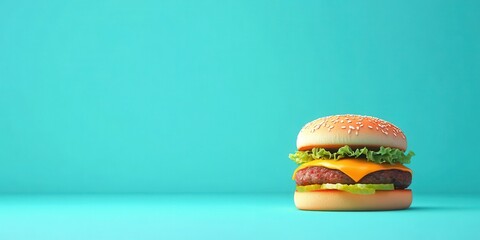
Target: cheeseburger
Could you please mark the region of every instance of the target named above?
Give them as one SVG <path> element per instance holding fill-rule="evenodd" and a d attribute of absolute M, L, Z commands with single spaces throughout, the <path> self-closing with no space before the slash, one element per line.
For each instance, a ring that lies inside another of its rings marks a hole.
<path fill-rule="evenodd" d="M 412 192 L 408 188 L 412 179 L 412 170 L 405 166 L 414 154 L 411 150 L 406 154 L 407 145 L 406 136 L 399 128 L 388 122 L 375 117 L 355 115 L 338 115 L 320 118 L 306 124 L 299 133 L 296 142 L 298 151 L 289 155 L 290 159 L 299 164 L 292 177 L 297 186 L 294 196 L 294 201 L 297 208 L 304 210 L 385 210 L 404 209 L 410 207 L 412 200 Z"/>

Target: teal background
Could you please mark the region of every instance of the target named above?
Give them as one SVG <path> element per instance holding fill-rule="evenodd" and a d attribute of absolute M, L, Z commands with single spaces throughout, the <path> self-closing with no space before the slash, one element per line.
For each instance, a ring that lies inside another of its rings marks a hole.
<path fill-rule="evenodd" d="M 475 150 L 480 130 L 478 126 L 480 78 L 480 3 L 475 1 L 167 1 L 21 1 L 2 0 L 0 4 L 0 193 L 151 193 L 206 192 L 255 193 L 292 192 L 294 184 L 290 178 L 295 166 L 286 156 L 295 150 L 295 137 L 303 124 L 318 117 L 341 113 L 358 113 L 376 116 L 392 122 L 403 129 L 409 141 L 409 148 L 417 153 L 410 166 L 415 172 L 412 187 L 417 193 L 477 193 L 479 160 Z"/>
<path fill-rule="evenodd" d="M 477 229 L 480 207 L 477 148 L 480 111 L 480 1 L 327 1 L 317 0 L 283 1 L 248 0 L 164 1 L 145 0 L 133 1 L 50 1 L 0 0 L 0 239 L 246 239 L 309 239 L 313 236 L 328 239 L 430 239 L 480 239 Z M 417 153 L 409 166 L 414 170 L 412 207 L 404 211 L 352 212 L 308 212 L 296 210 L 293 201 L 294 182 L 290 178 L 296 165 L 286 157 L 295 150 L 296 134 L 305 123 L 319 117 L 343 113 L 356 113 L 376 116 L 397 124 L 406 133 L 410 149 Z"/>

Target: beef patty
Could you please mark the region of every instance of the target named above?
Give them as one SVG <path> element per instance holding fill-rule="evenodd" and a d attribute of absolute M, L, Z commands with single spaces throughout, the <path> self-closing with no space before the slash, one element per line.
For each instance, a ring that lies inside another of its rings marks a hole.
<path fill-rule="evenodd" d="M 383 170 L 371 173 L 365 176 L 358 182 L 356 182 L 351 178 L 340 170 L 332 169 L 327 168 L 319 166 L 314 166 L 306 168 L 300 170 L 296 173 L 295 180 L 298 186 L 303 186 L 313 184 L 333 183 L 350 184 L 360 183 L 369 184 L 394 184 L 395 189 L 404 189 L 408 187 L 411 183 L 412 178 L 412 174 L 409 172 L 394 169 L 388 170 Z"/>

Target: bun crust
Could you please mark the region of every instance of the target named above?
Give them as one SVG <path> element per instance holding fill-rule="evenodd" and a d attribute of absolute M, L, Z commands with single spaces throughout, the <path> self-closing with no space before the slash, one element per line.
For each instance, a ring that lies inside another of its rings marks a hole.
<path fill-rule="evenodd" d="M 331 148 L 338 148 L 347 145 L 354 147 L 375 147 L 377 148 L 381 146 L 395 148 L 405 151 L 407 147 L 406 137 L 400 129 L 394 125 L 384 120 L 373 117 L 348 114 L 346 115 L 337 115 L 320 118 L 308 123 L 302 128 L 297 137 L 297 146 L 298 150 L 308 150 L 314 147 Z"/>
<path fill-rule="evenodd" d="M 326 190 L 310 192 L 295 192 L 294 197 L 294 201 L 297 208 L 303 210 L 315 210 L 338 211 L 350 211 L 373 210 L 396 210 L 409 208 L 412 201 L 412 191 L 407 189 L 407 190 L 376 191 L 375 194 L 368 195 L 354 194 L 337 190 Z"/>

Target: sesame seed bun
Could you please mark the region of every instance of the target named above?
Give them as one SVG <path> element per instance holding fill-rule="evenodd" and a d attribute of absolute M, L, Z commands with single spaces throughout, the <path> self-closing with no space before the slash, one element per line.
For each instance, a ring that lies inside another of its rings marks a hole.
<path fill-rule="evenodd" d="M 321 190 L 323 191 L 305 192 L 295 192 L 294 197 L 294 201 L 297 208 L 303 210 L 316 210 L 339 211 L 351 211 L 374 210 L 391 210 L 406 209 L 411 205 L 412 199 L 412 192 L 409 190 L 399 190 L 377 191 L 373 194 L 368 195 L 356 194 L 335 190 Z"/>
<path fill-rule="evenodd" d="M 348 114 L 346 115 L 337 115 L 320 118 L 308 123 L 302 128 L 297 137 L 297 146 L 298 150 L 308 150 L 317 147 L 332 149 L 348 145 L 352 147 L 372 147 L 377 148 L 381 146 L 395 148 L 405 151 L 407 147 L 406 137 L 400 129 L 394 125 L 384 120 L 374 117 Z"/>

